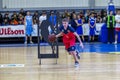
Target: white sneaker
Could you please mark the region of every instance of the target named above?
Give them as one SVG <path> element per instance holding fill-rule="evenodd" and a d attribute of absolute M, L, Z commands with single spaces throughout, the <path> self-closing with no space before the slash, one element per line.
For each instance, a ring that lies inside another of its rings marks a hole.
<path fill-rule="evenodd" d="M 75 62 L 75 65 L 73 66 L 78 67 L 80 66 L 78 62 Z"/>
<path fill-rule="evenodd" d="M 34 42 L 30 41 L 31 44 L 34 44 L 32 43 Z"/>
<path fill-rule="evenodd" d="M 24 44 L 27 44 L 27 41 L 25 41 Z"/>
<path fill-rule="evenodd" d="M 117 44 L 117 41 L 115 41 L 114 44 Z"/>

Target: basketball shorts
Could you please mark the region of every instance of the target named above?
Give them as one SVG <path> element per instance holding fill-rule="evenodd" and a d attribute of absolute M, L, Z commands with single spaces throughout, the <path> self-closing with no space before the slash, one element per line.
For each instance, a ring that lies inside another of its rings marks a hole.
<path fill-rule="evenodd" d="M 68 52 L 71 51 L 75 51 L 75 42 L 72 42 L 72 41 L 68 43 L 64 43 L 65 47 L 65 48 Z"/>
<path fill-rule="evenodd" d="M 31 36 L 33 30 L 32 26 L 27 26 L 26 29 L 26 34 L 27 36 Z"/>

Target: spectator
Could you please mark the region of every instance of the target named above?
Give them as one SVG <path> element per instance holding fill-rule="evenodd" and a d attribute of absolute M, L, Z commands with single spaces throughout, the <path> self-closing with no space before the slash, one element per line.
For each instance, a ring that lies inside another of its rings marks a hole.
<path fill-rule="evenodd" d="M 4 24 L 3 23 L 3 17 L 1 13 L 0 14 L 0 25 Z"/>
<path fill-rule="evenodd" d="M 114 41 L 112 41 L 114 38 L 114 32 L 115 20 L 115 16 L 113 15 L 113 11 L 110 11 L 110 13 L 107 17 L 106 20 L 108 32 L 108 43 L 112 43 Z"/>
<path fill-rule="evenodd" d="M 77 17 L 75 13 L 73 15 L 72 13 L 72 18 L 70 23 L 72 27 L 76 30 L 78 24 L 77 19 Z"/>
<path fill-rule="evenodd" d="M 54 11 L 51 11 L 50 17 L 49 20 L 53 27 L 55 28 L 56 26 L 57 21 L 57 17 L 54 13 Z"/>
<path fill-rule="evenodd" d="M 9 11 L 6 11 L 4 15 L 4 18 L 7 14 L 9 18 Z"/>
<path fill-rule="evenodd" d="M 14 25 L 18 25 L 18 17 L 16 12 L 15 11 L 11 17 L 11 21 L 10 24 Z"/>
<path fill-rule="evenodd" d="M 39 22 L 39 15 L 38 11 L 35 11 L 34 15 L 33 16 L 33 20 L 34 18 L 37 22 L 38 24 Z"/>
<path fill-rule="evenodd" d="M 14 11 L 11 17 L 11 19 L 16 18 L 18 17 L 17 13 Z"/>
<path fill-rule="evenodd" d="M 63 19 L 68 17 L 69 15 L 68 9 L 67 11 L 66 9 L 62 15 L 62 17 Z"/>
<path fill-rule="evenodd" d="M 83 12 L 80 12 L 79 16 L 80 14 L 80 18 L 83 18 L 84 16 Z"/>
<path fill-rule="evenodd" d="M 90 13 L 90 11 L 88 10 L 86 10 L 85 17 L 87 17 Z M 89 20 L 89 19 L 88 18 L 88 20 Z"/>
<path fill-rule="evenodd" d="M 19 13 L 18 18 L 18 24 L 20 25 L 24 24 L 24 18 L 21 13 L 20 15 Z"/>
<path fill-rule="evenodd" d="M 86 20 L 84 16 L 82 18 L 82 22 L 85 23 L 86 23 Z"/>
<path fill-rule="evenodd" d="M 96 22 L 97 23 L 102 23 L 102 19 L 100 15 L 97 15 Z"/>
<path fill-rule="evenodd" d="M 85 16 L 85 23 L 88 23 L 90 14 L 87 12 L 87 14 Z"/>
<path fill-rule="evenodd" d="M 20 15 L 21 13 L 24 17 L 26 14 L 23 8 L 22 8 L 19 13 Z"/>
<path fill-rule="evenodd" d="M 35 19 L 33 19 L 33 25 L 37 25 L 37 20 Z"/>
<path fill-rule="evenodd" d="M 9 25 L 10 20 L 7 13 L 6 15 L 5 13 L 3 21 L 3 25 Z"/>
<path fill-rule="evenodd" d="M 41 26 L 42 21 L 47 20 L 47 16 L 46 11 L 43 11 L 41 16 L 39 18 L 39 22 Z"/>
<path fill-rule="evenodd" d="M 104 15 L 102 19 L 103 19 L 103 22 L 106 22 L 107 12 L 104 12 Z"/>

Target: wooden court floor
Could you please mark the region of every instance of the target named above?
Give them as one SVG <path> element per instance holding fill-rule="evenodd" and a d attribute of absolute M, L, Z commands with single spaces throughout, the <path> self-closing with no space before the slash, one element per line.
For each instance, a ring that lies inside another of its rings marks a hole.
<path fill-rule="evenodd" d="M 0 67 L 0 80 L 120 80 L 120 55 L 110 54 L 91 53 L 82 53 L 81 55 L 80 66 L 79 68 L 75 68 L 73 58 L 69 55 L 68 55 L 63 46 L 60 46 L 59 48 L 59 52 L 60 54 L 58 60 L 57 58 L 58 64 L 55 64 L 56 59 L 43 59 L 42 61 L 42 65 L 39 65 L 39 61 L 37 57 L 37 47 L 0 47 L 0 65 L 7 64 L 24 64 L 24 66 L 22 67 L 4 67 Z M 48 52 L 50 51 L 50 47 L 42 49 L 42 50 Z"/>

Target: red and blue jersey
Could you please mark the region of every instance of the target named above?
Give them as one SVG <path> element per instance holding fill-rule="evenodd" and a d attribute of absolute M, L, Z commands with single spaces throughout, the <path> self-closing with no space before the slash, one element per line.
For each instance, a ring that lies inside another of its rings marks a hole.
<path fill-rule="evenodd" d="M 68 49 L 70 47 L 75 45 L 75 41 L 76 39 L 74 34 L 75 30 L 70 26 L 67 27 L 67 29 L 63 29 L 65 28 L 62 26 L 60 27 L 60 31 L 62 31 L 63 35 L 62 33 L 63 37 L 63 42 L 65 45 L 66 49 Z"/>

